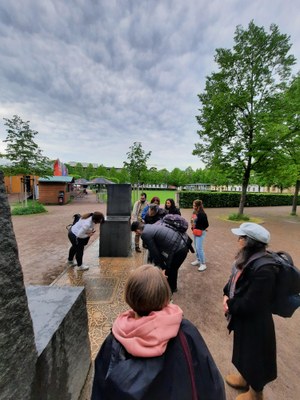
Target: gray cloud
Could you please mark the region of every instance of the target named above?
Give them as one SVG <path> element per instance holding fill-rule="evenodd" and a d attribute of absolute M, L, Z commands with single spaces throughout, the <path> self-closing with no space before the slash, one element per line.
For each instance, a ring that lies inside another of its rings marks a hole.
<path fill-rule="evenodd" d="M 296 57 L 300 54 L 299 41 L 299 8 L 297 0 L 267 0 L 263 1 L 213 0 L 209 2 L 201 0 L 188 0 L 184 2 L 173 0 L 99 0 L 71 1 L 53 0 L 15 0 L 0 6 L 0 152 L 5 147 L 2 140 L 7 136 L 2 118 L 11 118 L 15 113 L 25 120 L 30 120 L 30 126 L 39 132 L 37 140 L 45 155 L 65 161 L 74 160 L 99 163 L 110 166 L 122 166 L 127 151 L 134 141 L 141 141 L 145 151 L 153 151 L 149 164 L 168 169 L 194 167 L 202 167 L 200 160 L 191 154 L 198 137 L 196 133 L 198 128 L 195 117 L 200 106 L 197 95 L 204 87 L 206 76 L 216 69 L 213 61 L 216 47 L 232 47 L 235 28 L 239 24 L 246 27 L 251 19 L 267 29 L 272 22 L 278 24 L 281 32 L 291 35 L 292 52 Z"/>

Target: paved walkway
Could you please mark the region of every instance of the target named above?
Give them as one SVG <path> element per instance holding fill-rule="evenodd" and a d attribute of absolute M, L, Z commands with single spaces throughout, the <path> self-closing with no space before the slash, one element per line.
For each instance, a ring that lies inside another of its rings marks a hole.
<path fill-rule="evenodd" d="M 196 267 L 191 267 L 190 262 L 195 258 L 190 252 L 179 272 L 178 292 L 174 296 L 174 301 L 183 309 L 185 317 L 189 319 L 197 326 L 204 338 L 223 376 L 234 369 L 231 364 L 231 357 L 232 335 L 228 335 L 226 324 L 222 311 L 222 289 L 230 272 L 232 260 L 237 249 L 236 237 L 230 233 L 230 228 L 236 226 L 235 222 L 223 221 L 220 216 L 237 211 L 228 209 L 207 209 L 210 225 L 205 245 L 208 269 L 203 273 L 199 273 Z M 129 308 L 123 300 L 124 286 L 129 271 L 144 263 L 144 254 L 133 253 L 129 258 L 99 258 L 99 241 L 97 240 L 85 250 L 84 260 L 90 267 L 89 271 L 79 272 L 73 268 L 69 268 L 53 282 L 53 285 L 68 285 L 85 286 L 87 298 L 87 307 L 89 319 L 89 330 L 92 358 L 94 359 L 104 339 L 110 331 L 113 322 L 119 313 Z M 278 353 L 278 379 L 266 387 L 267 400 L 297 400 L 300 396 L 300 387 L 298 380 L 300 370 L 298 360 L 300 352 L 299 328 L 300 324 L 300 311 L 290 320 L 275 317 Z M 252 208 L 247 210 L 247 214 L 263 219 L 265 227 L 271 231 L 271 249 L 284 249 L 293 255 L 296 265 L 300 265 L 300 218 L 289 217 L 289 207 L 273 207 L 269 209 Z M 90 393 L 92 370 L 86 386 L 80 400 L 86 400 L 90 398 Z M 235 390 L 226 387 L 227 395 L 227 400 L 234 400 L 237 394 Z M 183 210 L 183 217 L 189 218 L 191 210 Z"/>

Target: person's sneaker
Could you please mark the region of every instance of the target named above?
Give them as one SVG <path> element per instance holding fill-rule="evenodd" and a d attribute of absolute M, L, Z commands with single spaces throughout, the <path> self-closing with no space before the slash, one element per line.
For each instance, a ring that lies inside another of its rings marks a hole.
<path fill-rule="evenodd" d="M 79 271 L 84 271 L 89 269 L 89 267 L 85 265 L 80 265 L 82 266 L 77 266 L 76 270 L 77 269 Z"/>
<path fill-rule="evenodd" d="M 198 271 L 202 272 L 202 271 L 206 270 L 207 267 L 206 264 L 200 264 L 199 269 L 198 267 Z"/>
<path fill-rule="evenodd" d="M 195 266 L 200 264 L 201 263 L 197 260 L 196 260 L 192 262 L 191 261 L 191 265 Z"/>
<path fill-rule="evenodd" d="M 74 267 L 77 265 L 73 260 L 69 261 L 71 260 L 68 260 L 67 263 L 69 266 Z"/>

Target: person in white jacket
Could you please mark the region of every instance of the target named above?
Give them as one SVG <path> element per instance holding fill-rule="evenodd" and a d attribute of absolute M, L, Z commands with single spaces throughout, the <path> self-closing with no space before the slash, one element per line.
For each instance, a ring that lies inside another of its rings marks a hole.
<path fill-rule="evenodd" d="M 104 215 L 100 212 L 96 212 L 92 213 L 89 213 L 82 215 L 78 222 L 73 225 L 69 230 L 68 237 L 72 245 L 69 250 L 68 263 L 72 266 L 76 266 L 76 263 L 73 261 L 75 256 L 77 263 L 77 269 L 83 271 L 89 269 L 89 267 L 82 264 L 83 260 L 84 247 L 86 246 L 90 238 L 95 232 L 95 224 L 100 224 L 104 222 Z"/>

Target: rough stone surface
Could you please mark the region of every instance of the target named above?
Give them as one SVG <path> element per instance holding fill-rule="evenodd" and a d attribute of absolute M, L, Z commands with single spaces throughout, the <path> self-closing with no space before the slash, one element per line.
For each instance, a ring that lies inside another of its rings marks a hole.
<path fill-rule="evenodd" d="M 4 184 L 3 174 L 0 170 L 0 295 L 0 399 L 20 399 L 25 400 L 31 398 L 31 392 L 35 374 L 35 365 L 37 358 L 37 354 L 34 342 L 34 336 L 32 322 L 29 311 L 21 267 L 18 257 L 18 250 L 11 220 L 11 215 Z"/>

